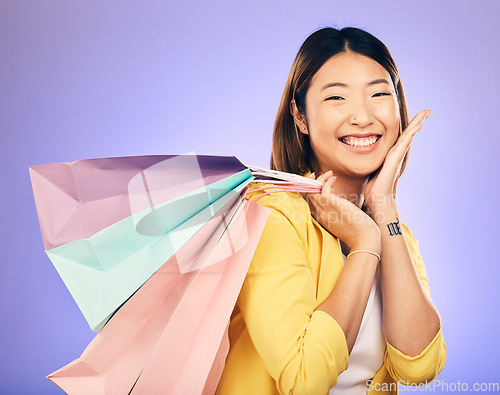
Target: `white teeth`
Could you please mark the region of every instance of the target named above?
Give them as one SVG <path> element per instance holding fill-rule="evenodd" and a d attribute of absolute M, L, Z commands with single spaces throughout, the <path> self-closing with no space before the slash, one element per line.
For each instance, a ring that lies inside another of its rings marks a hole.
<path fill-rule="evenodd" d="M 341 139 L 343 142 L 351 146 L 360 147 L 366 147 L 375 143 L 378 139 L 378 137 L 374 136 L 366 138 L 357 138 L 350 136 L 348 136 Z"/>

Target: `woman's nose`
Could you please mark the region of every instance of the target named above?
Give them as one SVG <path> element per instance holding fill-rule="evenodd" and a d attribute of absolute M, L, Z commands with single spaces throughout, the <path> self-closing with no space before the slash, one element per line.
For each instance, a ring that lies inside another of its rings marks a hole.
<path fill-rule="evenodd" d="M 349 121 L 351 125 L 356 125 L 360 127 L 365 127 L 369 125 L 373 122 L 373 115 L 367 104 L 363 102 L 358 102 L 360 103 L 353 104 L 351 108 Z"/>

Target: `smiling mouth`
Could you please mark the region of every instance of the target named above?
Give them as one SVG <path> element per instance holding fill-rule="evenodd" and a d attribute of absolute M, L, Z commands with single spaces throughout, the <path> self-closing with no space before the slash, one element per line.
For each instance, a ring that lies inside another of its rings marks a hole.
<path fill-rule="evenodd" d="M 370 135 L 372 136 L 361 138 L 350 136 L 346 136 L 338 139 L 340 141 L 345 144 L 352 147 L 368 147 L 375 144 L 381 137 L 381 135 Z"/>

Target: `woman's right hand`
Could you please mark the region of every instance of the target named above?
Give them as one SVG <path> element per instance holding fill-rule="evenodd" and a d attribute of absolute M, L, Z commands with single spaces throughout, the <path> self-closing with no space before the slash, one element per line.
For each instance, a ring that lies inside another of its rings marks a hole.
<path fill-rule="evenodd" d="M 324 183 L 321 194 L 308 194 L 308 200 L 312 215 L 322 226 L 349 246 L 350 250 L 361 249 L 368 249 L 379 254 L 381 253 L 381 236 L 380 229 L 370 216 L 348 200 L 340 197 L 335 194 L 333 190 L 333 186 L 335 179 L 332 171 L 327 171 L 316 179 Z"/>

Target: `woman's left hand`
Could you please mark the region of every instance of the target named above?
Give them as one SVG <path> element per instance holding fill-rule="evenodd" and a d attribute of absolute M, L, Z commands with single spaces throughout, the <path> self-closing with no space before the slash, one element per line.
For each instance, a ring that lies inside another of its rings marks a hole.
<path fill-rule="evenodd" d="M 406 129 L 401 133 L 393 147 L 388 152 L 384 162 L 377 172 L 368 182 L 364 190 L 364 200 L 366 201 L 367 207 L 372 216 L 376 212 L 377 208 L 395 205 L 395 191 L 394 187 L 402 166 L 403 159 L 410 146 L 412 140 L 415 135 L 422 127 L 422 121 L 432 114 L 431 110 L 426 110 L 417 114 L 408 125 Z"/>

